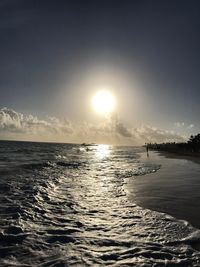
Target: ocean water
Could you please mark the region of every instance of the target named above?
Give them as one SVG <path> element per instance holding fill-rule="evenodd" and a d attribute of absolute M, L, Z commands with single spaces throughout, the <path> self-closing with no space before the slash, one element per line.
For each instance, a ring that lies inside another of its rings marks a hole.
<path fill-rule="evenodd" d="M 191 226 L 188 222 L 177 219 L 165 213 L 161 213 L 140 207 L 134 201 L 134 197 L 130 199 L 129 185 L 132 180 L 155 174 L 162 170 L 162 165 L 145 160 L 139 156 L 143 149 L 134 147 L 115 147 L 103 145 L 94 145 L 88 146 L 68 144 L 58 144 L 15 142 L 1 141 L 0 147 L 0 266 L 54 266 L 58 267 L 67 266 L 184 266 L 200 266 L 200 254 L 199 250 L 200 236 L 199 230 Z"/>

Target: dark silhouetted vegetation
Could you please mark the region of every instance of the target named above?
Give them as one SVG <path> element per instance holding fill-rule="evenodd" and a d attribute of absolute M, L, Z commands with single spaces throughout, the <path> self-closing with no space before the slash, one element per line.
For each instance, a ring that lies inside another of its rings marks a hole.
<path fill-rule="evenodd" d="M 164 151 L 176 153 L 185 154 L 189 155 L 200 156 L 200 134 L 195 135 L 194 137 L 192 134 L 187 142 L 177 143 L 173 142 L 157 144 L 158 143 L 148 143 L 147 145 L 149 149 L 154 150 Z"/>

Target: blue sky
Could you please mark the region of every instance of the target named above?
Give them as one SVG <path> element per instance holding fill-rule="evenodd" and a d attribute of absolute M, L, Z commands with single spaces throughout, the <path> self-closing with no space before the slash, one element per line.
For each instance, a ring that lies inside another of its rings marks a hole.
<path fill-rule="evenodd" d="M 0 138 L 39 139 L 42 134 L 33 136 L 27 131 L 20 134 L 11 131 L 5 122 L 5 107 L 25 117 L 30 115 L 41 121 L 48 121 L 49 117 L 70 123 L 76 133 L 76 137 L 70 137 L 68 132 L 59 137 L 59 141 L 81 141 L 82 137 L 78 138 L 78 129 L 84 123 L 87 127 L 107 125 L 111 128 L 112 120 L 96 114 L 91 107 L 91 96 L 100 89 L 105 87 L 115 95 L 118 103 L 116 111 L 117 117 L 121 124 L 132 133 L 142 128 L 147 127 L 165 132 L 185 137 L 200 130 L 199 118 L 200 110 L 199 100 L 200 96 L 199 84 L 200 80 L 199 72 L 200 66 L 200 37 L 199 33 L 200 25 L 199 13 L 200 9 L 199 1 L 169 0 L 159 1 L 155 0 L 149 1 L 145 0 L 125 1 L 98 0 L 92 1 L 34 0 L 0 0 L 0 56 L 1 60 L 0 71 L 0 106 L 1 110 L 0 125 Z M 145 141 L 134 141 L 135 136 L 131 139 L 123 136 L 104 138 L 109 134 L 104 132 L 103 136 L 98 138 L 106 142 L 112 142 L 112 138 L 117 143 L 137 143 Z M 56 133 L 48 138 L 56 141 Z M 91 132 L 86 132 L 89 137 Z M 148 135 L 143 139 L 148 139 Z"/>

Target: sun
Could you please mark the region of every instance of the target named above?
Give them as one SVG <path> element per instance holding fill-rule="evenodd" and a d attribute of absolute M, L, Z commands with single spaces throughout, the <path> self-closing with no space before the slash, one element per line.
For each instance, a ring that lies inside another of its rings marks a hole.
<path fill-rule="evenodd" d="M 99 91 L 93 96 L 92 101 L 93 106 L 96 112 L 103 114 L 108 114 L 114 111 L 116 105 L 116 101 L 115 98 L 112 93 L 106 90 L 103 90 Z"/>

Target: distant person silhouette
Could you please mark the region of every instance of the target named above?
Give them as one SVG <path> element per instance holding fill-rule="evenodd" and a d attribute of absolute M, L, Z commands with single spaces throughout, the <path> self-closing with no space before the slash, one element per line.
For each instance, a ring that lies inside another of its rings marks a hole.
<path fill-rule="evenodd" d="M 147 157 L 149 157 L 149 148 L 147 143 L 146 146 Z"/>
<path fill-rule="evenodd" d="M 149 147 L 148 149 L 148 144 L 146 144 L 146 151 L 148 154 Z"/>

